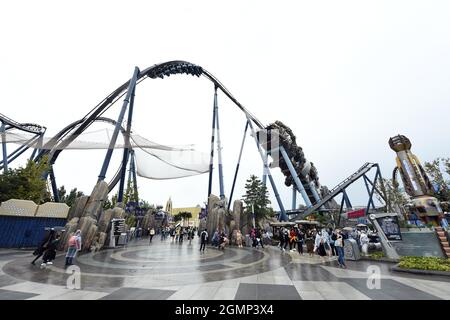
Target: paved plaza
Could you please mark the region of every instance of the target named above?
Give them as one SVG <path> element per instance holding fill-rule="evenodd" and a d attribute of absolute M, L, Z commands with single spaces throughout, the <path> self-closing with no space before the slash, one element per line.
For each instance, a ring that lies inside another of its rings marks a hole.
<path fill-rule="evenodd" d="M 81 282 L 80 289 L 69 289 L 67 285 L 69 276 L 64 268 L 64 254 L 59 255 L 52 266 L 43 269 L 39 268 L 40 261 L 34 266 L 30 264 L 33 257 L 30 251 L 0 249 L 0 299 L 57 299 L 72 300 L 90 299 L 173 300 L 239 300 L 246 299 L 269 300 L 312 300 L 333 299 L 358 300 L 381 299 L 428 299 L 450 299 L 450 278 L 434 276 L 423 276 L 392 272 L 388 269 L 394 264 L 368 261 L 347 261 L 348 269 L 339 269 L 334 258 L 323 261 L 317 257 L 301 256 L 296 252 L 281 252 L 277 247 L 266 247 L 262 249 L 227 247 L 223 252 L 209 246 L 205 253 L 199 253 L 198 237 L 190 245 L 186 240 L 183 244 L 171 243 L 170 238 L 162 243 L 156 236 L 150 246 L 147 239 L 137 240 L 122 248 L 104 250 L 96 253 L 80 255 L 76 261 L 81 273 Z M 379 290 L 368 284 L 369 269 L 374 267 L 382 272 Z"/>

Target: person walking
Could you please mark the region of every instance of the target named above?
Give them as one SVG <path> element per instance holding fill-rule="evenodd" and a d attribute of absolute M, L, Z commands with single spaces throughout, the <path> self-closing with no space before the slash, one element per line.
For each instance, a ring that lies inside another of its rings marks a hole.
<path fill-rule="evenodd" d="M 346 268 L 345 261 L 344 243 L 344 239 L 341 233 L 342 232 L 337 232 L 336 237 L 335 243 L 335 247 L 338 257 L 338 263 L 340 268 Z"/>
<path fill-rule="evenodd" d="M 44 253 L 47 249 L 48 245 L 53 241 L 56 233 L 54 229 L 52 227 L 49 232 L 44 238 L 41 242 L 38 247 L 33 253 L 33 255 L 37 256 L 35 258 L 31 263 L 33 265 L 35 265 L 35 262 L 44 255 Z"/>
<path fill-rule="evenodd" d="M 155 234 L 155 229 L 153 227 L 150 229 L 149 236 L 149 243 L 152 243 L 152 240 Z"/>
<path fill-rule="evenodd" d="M 285 228 L 280 228 L 278 235 L 279 236 L 280 244 L 280 250 L 284 251 L 284 247 L 283 249 L 284 243 L 284 231 L 283 229 Z"/>
<path fill-rule="evenodd" d="M 53 261 L 56 257 L 56 249 L 58 248 L 60 241 L 60 235 L 56 235 L 56 238 L 53 240 L 51 242 L 48 246 L 43 256 L 43 262 L 41 265 L 42 268 L 46 267 L 48 265 L 52 265 L 53 263 Z"/>
<path fill-rule="evenodd" d="M 262 246 L 260 247 L 264 249 L 264 245 L 263 243 L 261 230 L 258 228 L 257 228 L 255 233 L 257 244 L 258 246 L 258 243 Z"/>
<path fill-rule="evenodd" d="M 69 245 L 68 250 L 66 255 L 66 259 L 65 266 L 67 267 L 73 264 L 73 260 L 75 257 L 77 252 L 81 250 L 81 230 L 77 230 L 75 234 L 69 240 Z"/>
<path fill-rule="evenodd" d="M 319 232 L 316 234 L 314 252 L 315 252 L 323 259 L 327 254 L 326 250 L 325 249 L 325 244 L 326 240 L 322 233 L 320 232 Z"/>
<path fill-rule="evenodd" d="M 201 232 L 200 237 L 201 244 L 200 247 L 200 252 L 204 252 L 205 250 L 206 244 L 208 240 L 208 233 L 206 228 Z"/>
<path fill-rule="evenodd" d="M 313 230 L 308 230 L 307 233 L 305 240 L 305 242 L 307 249 L 307 253 L 311 256 L 313 256 L 314 252 L 314 243 L 315 235 Z"/>
<path fill-rule="evenodd" d="M 329 231 L 330 237 L 330 243 L 333 257 L 338 255 L 335 246 L 335 242 L 337 239 L 337 234 L 335 230 L 332 230 L 330 227 L 330 233 Z"/>
<path fill-rule="evenodd" d="M 295 251 L 296 239 L 296 232 L 292 226 L 289 232 L 289 250 L 292 251 L 290 252 Z"/>
<path fill-rule="evenodd" d="M 360 238 L 361 248 L 362 252 L 364 256 L 368 256 L 368 248 L 370 240 L 369 239 L 365 231 L 362 231 L 361 234 Z"/>
<path fill-rule="evenodd" d="M 193 238 L 194 240 L 195 233 L 193 228 L 190 228 L 188 232 L 189 245 L 193 244 L 192 243 Z"/>
<path fill-rule="evenodd" d="M 299 254 L 302 255 L 303 255 L 303 251 L 304 235 L 300 228 L 298 228 L 297 231 L 296 235 L 297 249 Z"/>
<path fill-rule="evenodd" d="M 285 228 L 283 233 L 284 239 L 284 250 L 282 251 L 285 251 L 289 243 L 289 232 L 287 228 Z"/>

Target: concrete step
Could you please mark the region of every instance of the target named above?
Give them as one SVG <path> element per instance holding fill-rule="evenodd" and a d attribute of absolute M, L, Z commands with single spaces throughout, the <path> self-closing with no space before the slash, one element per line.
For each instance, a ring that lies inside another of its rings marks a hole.
<path fill-rule="evenodd" d="M 447 242 L 447 238 L 445 237 L 440 236 L 439 238 L 441 242 Z"/>
<path fill-rule="evenodd" d="M 438 231 L 440 232 L 436 232 L 440 237 L 443 236 L 445 237 L 445 232 L 443 231 Z"/>

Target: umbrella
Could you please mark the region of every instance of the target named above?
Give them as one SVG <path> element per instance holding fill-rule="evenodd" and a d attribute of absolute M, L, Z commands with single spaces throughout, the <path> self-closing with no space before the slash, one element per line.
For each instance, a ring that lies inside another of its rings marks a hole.
<path fill-rule="evenodd" d="M 346 231 L 353 231 L 353 228 L 351 227 L 344 227 L 343 230 Z"/>
<path fill-rule="evenodd" d="M 358 224 L 355 226 L 360 227 L 367 227 L 367 225 L 363 224 Z"/>

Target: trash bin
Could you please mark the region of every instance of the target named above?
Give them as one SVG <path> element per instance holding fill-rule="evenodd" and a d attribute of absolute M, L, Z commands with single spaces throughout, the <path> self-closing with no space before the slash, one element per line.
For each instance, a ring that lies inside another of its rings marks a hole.
<path fill-rule="evenodd" d="M 352 239 L 348 239 L 344 240 L 344 247 L 345 259 L 348 260 L 354 260 L 352 261 L 360 260 L 361 258 L 360 250 L 356 240 Z"/>

